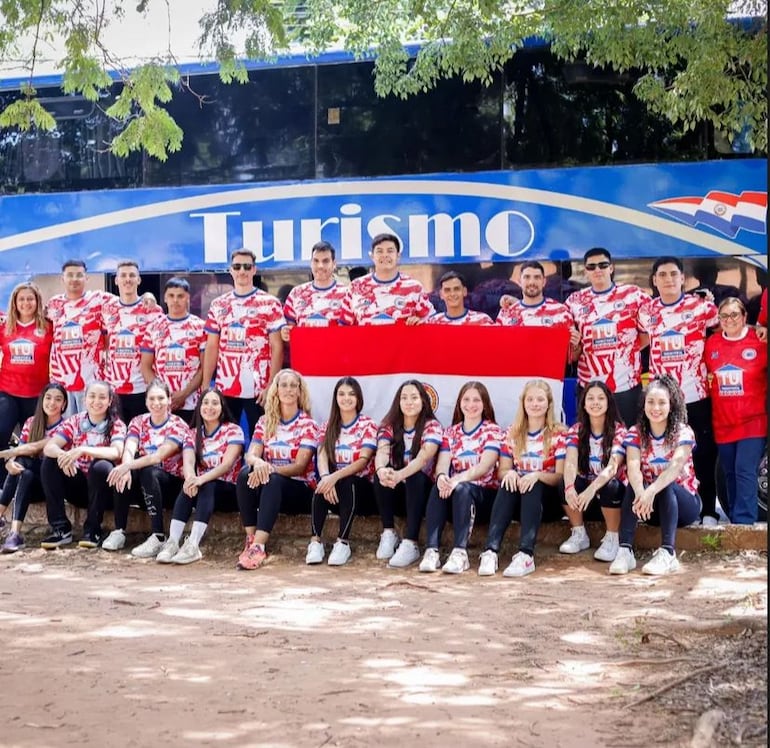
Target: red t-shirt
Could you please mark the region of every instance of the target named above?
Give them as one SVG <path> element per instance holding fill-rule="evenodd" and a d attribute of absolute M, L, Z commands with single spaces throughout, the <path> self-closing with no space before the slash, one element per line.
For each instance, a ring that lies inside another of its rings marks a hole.
<path fill-rule="evenodd" d="M 34 321 L 26 324 L 17 323 L 16 332 L 7 335 L 4 320 L 0 320 L 0 355 L 2 362 L 0 369 L 0 391 L 18 397 L 29 398 L 39 396 L 43 388 L 49 381 L 49 362 L 52 340 L 52 328 L 49 322 L 43 330 L 37 328 Z"/>

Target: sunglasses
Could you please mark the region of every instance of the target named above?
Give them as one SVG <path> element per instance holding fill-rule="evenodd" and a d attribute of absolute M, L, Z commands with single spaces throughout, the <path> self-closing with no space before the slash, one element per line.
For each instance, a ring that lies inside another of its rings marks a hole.
<path fill-rule="evenodd" d="M 743 316 L 741 312 L 734 312 L 732 313 L 719 313 L 719 320 L 735 320 Z"/>
<path fill-rule="evenodd" d="M 235 271 L 244 270 L 249 271 L 254 267 L 254 263 L 232 263 L 231 268 Z"/>
<path fill-rule="evenodd" d="M 585 264 L 585 269 L 588 271 L 593 271 L 597 269 L 601 269 L 603 270 L 609 268 L 612 262 L 606 261 L 601 261 L 594 263 L 589 263 Z"/>

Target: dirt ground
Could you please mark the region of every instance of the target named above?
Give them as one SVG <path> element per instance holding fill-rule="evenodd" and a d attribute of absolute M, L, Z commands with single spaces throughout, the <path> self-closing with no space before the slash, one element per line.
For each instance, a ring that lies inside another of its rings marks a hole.
<path fill-rule="evenodd" d="M 582 553 L 579 558 L 538 554 L 538 572 L 524 579 L 479 578 L 474 570 L 458 577 L 383 569 L 369 548 L 358 548 L 347 568 L 304 567 L 304 542 L 287 543 L 262 571 L 235 571 L 238 537 L 206 549 L 201 563 L 173 568 L 102 551 L 36 549 L 0 558 L 0 614 L 4 635 L 0 683 L 5 703 L 0 743 L 4 747 L 82 745 L 141 746 L 435 746 L 652 746 L 767 745 L 767 554 L 682 554 L 682 572 L 665 578 L 607 577 L 607 566 Z"/>

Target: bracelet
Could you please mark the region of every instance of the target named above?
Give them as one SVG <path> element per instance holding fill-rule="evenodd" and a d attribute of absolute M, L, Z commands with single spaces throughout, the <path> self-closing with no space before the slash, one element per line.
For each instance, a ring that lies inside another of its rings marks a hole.
<path fill-rule="evenodd" d="M 331 474 L 329 473 L 320 474 L 319 472 L 319 477 L 322 478 L 327 477 Z"/>
<path fill-rule="evenodd" d="M 565 485 L 565 491 L 568 490 L 572 489 L 576 486 L 574 485 L 576 484 L 572 483 L 568 485 Z"/>

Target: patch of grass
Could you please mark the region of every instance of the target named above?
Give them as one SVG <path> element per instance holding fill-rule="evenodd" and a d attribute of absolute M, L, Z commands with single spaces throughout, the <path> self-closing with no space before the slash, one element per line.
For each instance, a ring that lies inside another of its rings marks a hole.
<path fill-rule="evenodd" d="M 701 539 L 701 544 L 709 550 L 713 551 L 717 551 L 721 549 L 722 542 L 722 538 L 720 534 L 712 533 L 704 535 Z"/>

